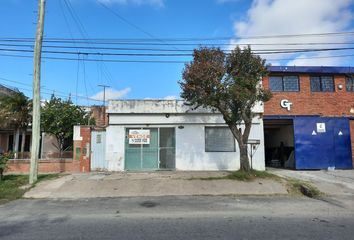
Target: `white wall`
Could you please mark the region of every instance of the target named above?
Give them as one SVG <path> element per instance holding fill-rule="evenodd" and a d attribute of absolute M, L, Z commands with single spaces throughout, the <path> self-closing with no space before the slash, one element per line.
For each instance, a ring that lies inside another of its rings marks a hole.
<path fill-rule="evenodd" d="M 175 127 L 176 131 L 176 170 L 236 170 L 240 168 L 239 157 L 239 149 L 236 141 L 236 152 L 205 152 L 205 126 L 225 126 L 220 115 L 205 116 L 199 116 L 195 115 L 189 116 L 171 116 L 166 120 L 165 115 L 144 116 L 138 115 L 115 116 L 110 117 L 110 121 L 120 125 L 110 125 L 106 130 L 107 137 L 106 148 L 106 155 L 108 170 L 113 171 L 124 171 L 125 127 Z M 250 139 L 258 139 L 262 143 L 258 146 L 253 159 L 253 169 L 265 170 L 264 153 L 263 122 L 259 117 L 255 117 L 250 135 Z M 165 121 L 171 123 L 169 124 L 160 124 Z M 184 119 L 183 124 L 179 120 Z M 183 129 L 177 127 L 183 125 Z M 156 122 L 156 124 L 151 124 L 151 122 Z M 173 122 L 177 122 L 177 124 L 171 124 Z M 201 122 L 198 124 L 195 122 Z"/>
<path fill-rule="evenodd" d="M 240 151 L 237 143 L 235 140 L 236 152 L 205 152 L 205 125 L 189 125 L 182 129 L 176 129 L 176 170 L 237 170 L 240 168 Z M 253 124 L 250 135 L 250 139 L 256 139 L 260 140 L 260 144 L 255 151 L 253 158 L 252 165 L 254 169 L 261 170 L 265 169 L 264 153 L 263 124 Z"/>
<path fill-rule="evenodd" d="M 167 116 L 166 118 L 166 114 L 110 114 L 109 119 L 109 125 L 143 125 L 145 127 L 151 124 L 163 125 L 166 124 L 172 125 L 199 124 L 226 124 L 221 114 L 205 113 L 207 114 L 172 114 Z M 253 123 L 257 124 L 263 121 L 258 116 L 253 119 Z"/>
<path fill-rule="evenodd" d="M 109 125 L 106 130 L 106 156 L 108 169 L 112 171 L 124 171 L 125 128 L 141 127 L 175 127 L 176 131 L 176 161 L 175 165 L 177 170 L 236 170 L 240 168 L 239 157 L 239 149 L 236 143 L 236 152 L 205 152 L 205 134 L 204 130 L 205 126 L 226 126 L 221 113 L 216 113 L 208 109 L 199 108 L 194 110 L 185 105 L 183 101 L 169 100 L 163 100 L 159 101 L 155 100 L 120 100 L 118 101 L 109 101 L 108 114 L 109 112 Z M 257 115 L 253 120 L 253 124 L 250 135 L 250 139 L 256 139 L 261 141 L 253 158 L 253 169 L 265 170 L 264 153 L 263 120 Z M 263 113 L 263 104 L 259 103 L 251 110 L 257 114 Z M 183 129 L 177 127 L 183 125 Z"/>
<path fill-rule="evenodd" d="M 125 130 L 124 126 L 108 126 L 106 129 L 106 153 L 107 167 L 109 171 L 124 171 L 124 160 Z"/>
<path fill-rule="evenodd" d="M 185 102 L 181 100 L 109 100 L 108 106 L 107 113 L 120 113 L 118 114 L 126 113 L 130 114 L 132 113 L 136 114 L 137 113 L 147 114 L 160 113 L 187 113 L 185 112 L 194 113 L 207 113 L 214 112 L 209 108 L 204 108 L 200 107 L 196 109 L 193 109 L 189 106 L 185 105 Z M 264 107 L 262 102 L 257 102 L 253 108 L 252 107 L 252 112 L 257 113 L 264 113 Z"/>
<path fill-rule="evenodd" d="M 204 125 L 188 125 L 181 129 L 176 128 L 176 170 L 235 170 L 239 169 L 239 151 L 233 152 L 205 152 L 205 136 Z"/>

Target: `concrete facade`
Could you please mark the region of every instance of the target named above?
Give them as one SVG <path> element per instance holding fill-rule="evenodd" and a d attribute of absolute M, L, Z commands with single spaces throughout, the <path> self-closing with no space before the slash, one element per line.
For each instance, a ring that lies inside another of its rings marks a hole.
<path fill-rule="evenodd" d="M 175 129 L 175 170 L 193 170 L 197 171 L 212 170 L 237 170 L 240 166 L 238 145 L 235 140 L 236 152 L 207 152 L 205 149 L 205 127 L 210 127 L 227 126 L 224 121 L 221 114 L 205 109 L 200 108 L 193 110 L 189 107 L 184 105 L 183 101 L 169 100 L 143 100 L 139 101 L 132 100 L 128 101 L 110 101 L 108 109 L 109 120 L 109 124 L 106 130 L 106 157 L 108 170 L 113 171 L 125 171 L 125 140 L 127 128 L 149 128 L 170 127 Z M 251 130 L 250 139 L 255 139 L 261 141 L 255 152 L 252 161 L 252 165 L 254 169 L 265 170 L 264 156 L 263 122 L 261 116 L 264 107 L 260 104 L 252 110 L 256 115 L 253 120 L 253 125 Z"/>

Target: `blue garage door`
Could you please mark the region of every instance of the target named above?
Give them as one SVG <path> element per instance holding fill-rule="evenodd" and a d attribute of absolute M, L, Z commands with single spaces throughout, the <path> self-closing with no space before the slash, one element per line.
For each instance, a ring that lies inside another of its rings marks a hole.
<path fill-rule="evenodd" d="M 332 118 L 310 117 L 300 117 L 294 119 L 294 131 L 295 147 L 296 169 L 326 169 L 329 167 L 333 167 L 343 169 L 347 169 L 352 168 L 351 143 L 350 138 L 349 120 L 345 118 Z"/>

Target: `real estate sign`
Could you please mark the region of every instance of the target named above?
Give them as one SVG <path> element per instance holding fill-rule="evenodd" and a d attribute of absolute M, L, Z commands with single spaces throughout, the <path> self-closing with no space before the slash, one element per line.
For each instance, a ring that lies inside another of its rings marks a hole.
<path fill-rule="evenodd" d="M 129 144 L 150 144 L 150 130 L 134 129 L 130 129 L 129 132 L 129 137 L 128 135 L 129 140 Z"/>

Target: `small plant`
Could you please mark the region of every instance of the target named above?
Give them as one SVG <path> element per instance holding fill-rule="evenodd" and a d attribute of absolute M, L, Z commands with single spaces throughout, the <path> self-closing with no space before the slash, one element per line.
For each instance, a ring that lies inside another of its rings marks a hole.
<path fill-rule="evenodd" d="M 308 182 L 302 181 L 303 180 L 293 179 L 290 178 L 289 177 L 287 187 L 288 185 L 288 192 L 292 194 L 298 195 L 302 195 L 301 194 L 311 198 L 317 198 L 321 196 L 322 195 L 321 191 L 314 186 L 312 185 Z"/>
<path fill-rule="evenodd" d="M 242 170 L 238 170 L 230 173 L 228 175 L 219 177 L 215 177 L 199 178 L 201 180 L 229 180 L 248 181 L 252 181 L 258 178 L 272 179 L 280 181 L 279 180 L 281 179 L 279 177 L 273 174 L 266 171 L 260 171 L 254 170 L 246 171 Z"/>
<path fill-rule="evenodd" d="M 3 178 L 3 174 L 7 167 L 8 160 L 12 158 L 13 156 L 13 154 L 9 152 L 8 153 L 4 153 L 0 154 L 0 182 Z"/>

